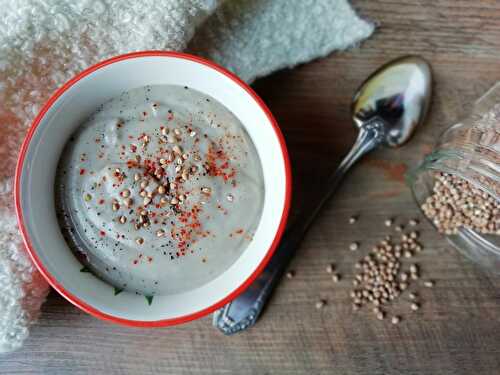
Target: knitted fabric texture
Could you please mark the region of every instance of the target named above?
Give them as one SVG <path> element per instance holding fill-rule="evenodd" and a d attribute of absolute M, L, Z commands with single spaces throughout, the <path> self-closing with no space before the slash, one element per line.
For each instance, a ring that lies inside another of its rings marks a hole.
<path fill-rule="evenodd" d="M 248 82 L 279 69 L 292 66 L 355 44 L 367 37 L 373 32 L 373 25 L 358 18 L 346 0 L 165 0 L 160 2 L 155 0 L 126 1 L 118 0 L 13 0 L 2 3 L 0 13 L 0 296 L 0 353 L 19 348 L 28 335 L 30 325 L 35 322 L 49 287 L 34 266 L 25 251 L 17 228 L 13 205 L 13 179 L 17 153 L 27 128 L 39 109 L 55 89 L 80 71 L 97 62 L 115 55 L 141 50 L 183 50 L 209 58 L 231 70 Z"/>

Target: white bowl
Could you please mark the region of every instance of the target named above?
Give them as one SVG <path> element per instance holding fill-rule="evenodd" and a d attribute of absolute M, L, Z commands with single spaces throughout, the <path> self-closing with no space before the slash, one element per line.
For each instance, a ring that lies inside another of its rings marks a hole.
<path fill-rule="evenodd" d="M 166 326 L 193 320 L 212 312 L 233 299 L 247 287 L 265 267 L 278 243 L 285 226 L 290 203 L 291 173 L 285 142 L 275 120 L 260 98 L 244 83 L 232 74 L 211 62 L 189 55 L 171 52 L 146 51 L 114 57 L 89 68 L 68 82 L 51 97 L 34 121 L 21 148 L 16 173 L 15 199 L 18 219 L 27 249 L 39 270 L 56 290 L 72 303 L 96 317 L 131 326 Z M 240 257 L 229 269 L 213 280 L 194 290 L 172 295 L 156 296 L 151 304 L 144 303 L 144 297 L 124 291 L 115 297 L 113 287 L 89 273 L 80 272 L 81 265 L 63 239 L 56 217 L 54 199 L 54 181 L 57 164 L 64 145 L 74 131 L 101 104 L 127 90 L 153 84 L 170 84 L 188 86 L 213 97 L 232 111 L 245 127 L 255 145 L 262 163 L 265 188 L 265 196 L 262 216 L 252 241 Z"/>

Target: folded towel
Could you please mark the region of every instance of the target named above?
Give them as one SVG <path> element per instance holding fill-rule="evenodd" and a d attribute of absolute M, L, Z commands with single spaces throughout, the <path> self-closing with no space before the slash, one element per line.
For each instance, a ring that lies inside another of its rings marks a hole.
<path fill-rule="evenodd" d="M 0 159 L 0 351 L 9 351 L 20 347 L 28 335 L 29 327 L 36 319 L 48 291 L 47 284 L 36 270 L 25 252 L 17 229 L 12 197 L 14 169 L 18 150 L 27 128 L 41 106 L 58 86 L 86 67 L 111 56 L 139 50 L 182 50 L 207 57 L 231 70 L 248 82 L 281 68 L 290 67 L 353 45 L 367 37 L 373 32 L 373 25 L 358 18 L 346 0 L 163 0 L 142 0 L 127 2 L 120 0 L 11 0 L 3 3 L 0 12 Z"/>

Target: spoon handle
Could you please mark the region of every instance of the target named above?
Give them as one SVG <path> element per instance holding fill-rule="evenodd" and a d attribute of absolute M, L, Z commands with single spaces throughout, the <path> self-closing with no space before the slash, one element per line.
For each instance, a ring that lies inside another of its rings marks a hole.
<path fill-rule="evenodd" d="M 334 173 L 329 177 L 325 190 L 314 204 L 313 209 L 307 212 L 301 212 L 288 227 L 281 240 L 273 256 L 264 270 L 247 289 L 234 300 L 215 312 L 213 318 L 213 324 L 227 336 L 242 331 L 255 324 L 269 298 L 313 221 L 327 200 L 333 195 L 342 179 L 351 166 L 364 155 L 375 148 L 382 142 L 384 125 L 379 121 L 373 121 L 363 125 L 353 146 Z"/>

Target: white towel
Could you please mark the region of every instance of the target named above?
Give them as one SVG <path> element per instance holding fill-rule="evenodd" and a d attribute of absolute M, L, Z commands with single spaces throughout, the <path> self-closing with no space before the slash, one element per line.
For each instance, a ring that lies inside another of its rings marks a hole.
<path fill-rule="evenodd" d="M 134 1 L 116 0 L 9 0 L 2 3 L 0 11 L 0 273 L 0 351 L 10 351 L 20 347 L 28 335 L 30 326 L 35 320 L 48 291 L 47 284 L 33 266 L 25 252 L 17 229 L 12 196 L 14 168 L 20 143 L 30 122 L 51 93 L 64 82 L 86 67 L 108 57 L 133 51 L 153 49 L 166 50 L 185 50 L 211 59 L 231 70 L 248 82 L 281 68 L 290 67 L 353 45 L 366 38 L 373 32 L 373 25 L 358 18 L 346 0 L 138 0 Z"/>

